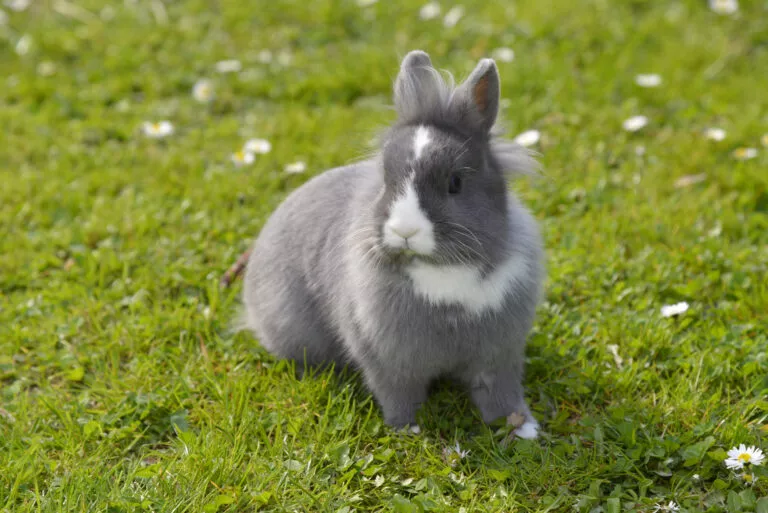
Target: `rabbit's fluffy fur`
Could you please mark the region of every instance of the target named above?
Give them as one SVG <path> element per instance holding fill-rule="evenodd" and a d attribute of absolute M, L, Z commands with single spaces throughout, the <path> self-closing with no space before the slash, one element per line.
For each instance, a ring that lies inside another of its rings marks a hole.
<path fill-rule="evenodd" d="M 526 419 L 516 434 L 534 438 L 539 428 L 525 401 L 522 385 L 526 337 L 532 325 L 544 275 L 542 243 L 535 220 L 507 189 L 508 172 L 530 172 L 536 165 L 525 149 L 492 135 L 499 104 L 499 75 L 494 61 L 483 58 L 466 81 L 456 88 L 446 83 L 421 50 L 407 54 L 395 84 L 394 100 L 399 119 L 382 138 L 379 154 L 372 159 L 322 173 L 292 193 L 272 215 L 257 238 L 247 267 L 244 292 L 245 324 L 272 354 L 294 360 L 300 365 L 350 364 L 361 370 L 366 383 L 381 406 L 386 423 L 395 427 L 415 426 L 417 409 L 427 398 L 428 384 L 439 376 L 451 376 L 466 384 L 485 422 L 504 416 Z"/>

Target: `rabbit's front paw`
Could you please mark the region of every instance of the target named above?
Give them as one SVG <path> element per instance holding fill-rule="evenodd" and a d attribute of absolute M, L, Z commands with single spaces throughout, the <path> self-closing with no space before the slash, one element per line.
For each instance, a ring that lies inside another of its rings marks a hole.
<path fill-rule="evenodd" d="M 398 428 L 398 432 L 406 434 L 414 434 L 416 435 L 421 433 L 421 429 L 419 425 L 417 424 L 409 424 L 403 427 L 399 429 Z"/>
<path fill-rule="evenodd" d="M 535 419 L 516 412 L 514 412 L 507 416 L 507 424 L 516 428 L 512 433 L 514 436 L 525 439 L 537 439 L 540 426 Z"/>

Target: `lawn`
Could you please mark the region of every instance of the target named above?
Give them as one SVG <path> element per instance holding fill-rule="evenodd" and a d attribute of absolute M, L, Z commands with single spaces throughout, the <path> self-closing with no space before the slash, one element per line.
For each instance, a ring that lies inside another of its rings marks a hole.
<path fill-rule="evenodd" d="M 127 0 L 123 2 L 14 0 L 0 7 L 0 442 L 0 511 L 220 512 L 259 511 L 353 512 L 672 511 L 768 512 L 768 473 L 763 465 L 734 471 L 725 466 L 726 451 L 740 444 L 768 449 L 768 84 L 768 3 L 743 0 L 737 13 L 715 13 L 704 0 L 465 1 L 454 26 L 443 26 L 451 4 L 443 2 L 439 14 L 407 0 L 341 1 Z M 428 51 L 436 65 L 463 79 L 481 56 L 498 55 L 507 136 L 537 129 L 542 173 L 512 185 L 541 223 L 547 247 L 549 278 L 527 353 L 528 402 L 545 430 L 539 440 L 504 443 L 504 425 L 485 426 L 462 392 L 443 382 L 420 413 L 421 435 L 401 434 L 383 425 L 379 409 L 355 373 L 320 373 L 298 380 L 289 365 L 271 358 L 250 336 L 229 330 L 240 300 L 241 281 L 221 290 L 218 279 L 250 243 L 279 201 L 313 175 L 367 155 L 375 132 L 392 120 L 391 88 L 401 57 L 414 47 Z M 267 139 L 251 162 L 236 153 L 251 138 Z M 170 121 L 173 133 L 152 138 L 144 122 Z M 661 307 L 688 302 L 688 311 L 665 318 Z M 634 131 L 622 127 L 633 116 L 646 116 L 647 124 Z M 214 96 L 192 93 L 202 79 L 209 80 Z"/>

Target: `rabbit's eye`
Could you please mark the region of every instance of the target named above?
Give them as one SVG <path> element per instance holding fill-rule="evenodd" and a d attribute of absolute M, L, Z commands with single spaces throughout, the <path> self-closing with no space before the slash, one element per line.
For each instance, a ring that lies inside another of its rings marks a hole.
<path fill-rule="evenodd" d="M 461 190 L 462 184 L 462 180 L 460 175 L 456 173 L 452 173 L 449 180 L 449 185 L 448 190 L 449 194 L 458 194 Z"/>

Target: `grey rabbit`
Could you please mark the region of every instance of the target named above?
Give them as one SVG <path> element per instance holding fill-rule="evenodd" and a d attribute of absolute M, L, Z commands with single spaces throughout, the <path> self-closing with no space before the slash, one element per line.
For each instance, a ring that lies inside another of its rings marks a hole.
<path fill-rule="evenodd" d="M 544 272 L 542 241 L 535 220 L 508 189 L 509 174 L 532 171 L 537 163 L 523 147 L 497 138 L 494 129 L 499 107 L 500 81 L 495 61 L 483 58 L 465 82 L 456 87 L 446 82 L 423 51 L 411 51 L 404 59 L 394 86 L 394 103 L 399 118 L 382 137 L 380 151 L 371 159 L 324 172 L 290 194 L 267 221 L 253 247 L 246 269 L 244 295 L 244 323 L 270 353 L 306 365 L 349 364 L 358 369 L 381 407 L 386 424 L 419 432 L 415 414 L 428 395 L 428 385 L 437 377 L 448 376 L 465 384 L 486 423 L 503 416 L 516 426 L 515 435 L 535 439 L 539 426 L 525 402 L 522 383 L 526 340 L 541 295 Z"/>

